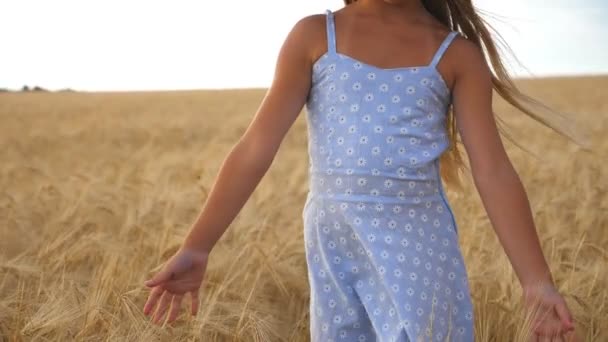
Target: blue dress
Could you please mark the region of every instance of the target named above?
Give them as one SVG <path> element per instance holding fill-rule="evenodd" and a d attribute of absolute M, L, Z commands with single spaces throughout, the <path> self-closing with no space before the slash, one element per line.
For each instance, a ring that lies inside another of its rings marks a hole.
<path fill-rule="evenodd" d="M 382 68 L 368 64 L 336 51 L 335 31 L 332 11 L 327 10 L 328 51 L 313 64 L 312 85 L 306 105 L 308 134 L 309 174 L 309 189 L 302 213 L 304 228 L 304 241 L 310 288 L 310 333 L 312 342 L 365 341 L 429 341 L 432 334 L 432 341 L 474 341 L 474 325 L 473 308 L 466 271 L 458 241 L 457 226 L 443 189 L 439 169 L 439 157 L 449 146 L 446 117 L 452 93 L 435 66 L 457 33 L 453 31 L 445 39 L 428 65 L 412 67 Z"/>

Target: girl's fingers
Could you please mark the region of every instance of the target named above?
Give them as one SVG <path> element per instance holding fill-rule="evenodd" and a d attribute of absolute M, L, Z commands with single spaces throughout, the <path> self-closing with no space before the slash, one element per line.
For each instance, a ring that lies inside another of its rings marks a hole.
<path fill-rule="evenodd" d="M 538 342 L 538 335 L 536 333 L 532 332 L 529 337 L 527 341 L 528 342 Z"/>
<path fill-rule="evenodd" d="M 570 329 L 570 331 L 573 327 L 572 317 L 568 309 L 566 302 L 562 299 L 556 304 L 555 309 L 559 318 L 563 325 L 564 329 Z"/>
<path fill-rule="evenodd" d="M 159 298 L 165 290 L 160 286 L 157 286 L 152 289 L 150 293 L 146 303 L 143 310 L 145 315 L 149 315 L 152 309 L 156 304 Z"/>
<path fill-rule="evenodd" d="M 181 306 L 183 295 L 174 294 L 173 297 L 171 304 L 171 308 L 170 312 L 168 316 L 168 323 L 172 322 L 176 319 L 179 314 L 179 313 Z"/>
<path fill-rule="evenodd" d="M 567 336 L 564 332 L 563 334 L 559 334 L 555 341 L 558 342 L 565 342 L 569 341 L 567 340 Z"/>
<path fill-rule="evenodd" d="M 191 307 L 191 313 L 194 317 L 197 313 L 199 308 L 199 300 L 198 289 L 195 290 L 190 292 L 191 296 L 191 302 L 192 300 Z"/>
<path fill-rule="evenodd" d="M 550 334 L 552 331 L 548 328 L 552 327 L 552 322 L 554 314 L 553 307 L 549 306 L 542 305 L 538 307 L 538 311 L 536 314 L 536 323 L 534 331 L 541 335 L 539 336 Z M 544 342 L 542 339 L 540 341 Z"/>
<path fill-rule="evenodd" d="M 581 342 L 582 340 L 580 339 L 578 334 L 576 330 L 572 330 L 565 333 L 565 341 L 568 342 Z"/>
<path fill-rule="evenodd" d="M 554 312 L 549 318 L 545 318 L 537 327 L 535 331 L 539 336 L 539 342 L 551 342 L 562 341 L 561 337 L 563 333 L 562 324 L 559 319 Z"/>
<path fill-rule="evenodd" d="M 162 296 L 160 300 L 159 304 L 155 312 L 153 322 L 155 323 L 159 323 L 162 319 L 170 304 L 172 299 L 172 294 L 167 291 L 165 291 Z"/>
<path fill-rule="evenodd" d="M 157 286 L 161 284 L 166 281 L 171 279 L 173 275 L 170 271 L 163 269 L 152 277 L 151 279 L 144 282 L 145 286 L 152 287 Z"/>

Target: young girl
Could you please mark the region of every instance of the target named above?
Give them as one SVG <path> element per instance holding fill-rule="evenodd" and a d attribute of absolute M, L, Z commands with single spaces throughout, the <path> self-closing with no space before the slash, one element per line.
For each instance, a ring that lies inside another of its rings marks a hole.
<path fill-rule="evenodd" d="M 296 23 L 280 50 L 274 81 L 250 126 L 226 159 L 205 206 L 180 249 L 146 285 L 152 289 L 144 309 L 145 315 L 154 312 L 154 323 L 167 316 L 170 323 L 178 316 L 184 294 L 191 293 L 193 315 L 198 311 L 198 294 L 211 250 L 247 200 L 270 165 L 283 138 L 305 104 L 307 111 L 310 190 L 303 210 L 304 240 L 310 287 L 310 327 L 311 341 L 416 341 L 432 332 L 433 340 L 474 341 L 474 316 L 466 270 L 458 241 L 458 228 L 442 187 L 441 174 L 453 182 L 461 161 L 456 146 L 456 127 L 468 154 L 474 179 L 490 219 L 522 285 L 525 302 L 531 306 L 534 299 L 539 300 L 542 314 L 535 317 L 535 337 L 543 341 L 559 341 L 573 333 L 573 319 L 562 296 L 557 292 L 536 233 L 526 193 L 502 145 L 491 108 L 493 88 L 508 101 L 534 117 L 517 99 L 527 99 L 515 89 L 500 61 L 491 36 L 469 0 L 357 0 L 335 12 L 309 16 Z M 481 46 L 487 49 L 497 76 L 492 75 Z M 446 152 L 448 168 L 440 173 L 439 158 Z"/>

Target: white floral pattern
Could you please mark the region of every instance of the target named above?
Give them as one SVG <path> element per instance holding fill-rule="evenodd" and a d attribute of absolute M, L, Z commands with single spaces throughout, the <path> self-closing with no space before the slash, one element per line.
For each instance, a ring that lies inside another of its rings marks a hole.
<path fill-rule="evenodd" d="M 313 64 L 312 85 L 306 107 L 307 111 L 310 190 L 303 209 L 304 239 L 310 286 L 310 325 L 311 341 L 416 341 L 426 333 L 432 323 L 435 340 L 473 341 L 474 315 L 466 270 L 458 242 L 457 225 L 441 184 L 438 158 L 449 146 L 444 117 L 452 97 L 435 65 L 457 32 L 452 32 L 439 48 L 430 65 L 385 69 L 370 65 L 336 51 L 333 13 L 327 10 L 328 51 Z"/>

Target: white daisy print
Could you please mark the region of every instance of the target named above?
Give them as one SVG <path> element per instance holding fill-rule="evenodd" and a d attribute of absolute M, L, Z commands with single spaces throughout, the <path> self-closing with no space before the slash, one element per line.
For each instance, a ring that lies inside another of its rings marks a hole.
<path fill-rule="evenodd" d="M 418 266 L 420 263 L 420 259 L 418 257 L 414 257 L 412 261 L 412 263 L 416 266 Z"/>

